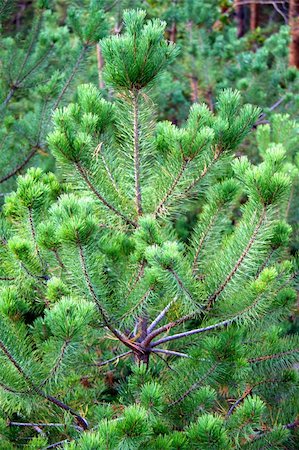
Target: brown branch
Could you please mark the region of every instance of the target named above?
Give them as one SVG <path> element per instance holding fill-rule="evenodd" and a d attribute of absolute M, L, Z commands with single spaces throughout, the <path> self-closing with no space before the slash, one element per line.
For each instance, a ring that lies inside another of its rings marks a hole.
<path fill-rule="evenodd" d="M 209 309 L 213 304 L 218 296 L 224 291 L 226 287 L 240 267 L 244 260 L 247 256 L 250 250 L 256 239 L 258 233 L 262 225 L 266 215 L 266 209 L 267 208 L 263 207 L 262 213 L 260 218 L 248 243 L 235 265 L 231 271 L 227 276 L 222 284 L 218 288 L 209 298 L 208 303 L 205 309 Z"/>
<path fill-rule="evenodd" d="M 197 269 L 197 265 L 199 254 L 201 250 L 205 240 L 210 230 L 214 224 L 216 220 L 217 214 L 215 214 L 211 219 L 209 224 L 200 240 L 194 258 L 192 266 L 192 272 L 194 276 L 195 274 Z"/>
<path fill-rule="evenodd" d="M 136 351 L 140 352 L 140 348 L 136 345 L 130 342 L 129 339 L 113 326 L 106 312 L 100 302 L 94 288 L 90 278 L 88 272 L 84 255 L 82 246 L 80 242 L 78 241 L 79 254 L 84 278 L 91 296 L 95 303 L 106 326 L 113 334 L 117 339 L 132 350 L 136 352 Z"/>
<path fill-rule="evenodd" d="M 167 268 L 167 271 L 171 273 L 173 275 L 179 286 L 185 293 L 189 299 L 193 302 L 194 302 L 193 296 L 192 295 L 186 287 L 175 270 L 171 268 Z"/>
<path fill-rule="evenodd" d="M 41 256 L 37 243 L 36 234 L 36 232 L 33 218 L 32 209 L 31 207 L 28 208 L 29 216 L 29 221 L 32 237 L 35 247 L 36 252 L 42 269 L 44 267 L 44 263 Z"/>
<path fill-rule="evenodd" d="M 141 263 L 138 271 L 134 281 L 131 284 L 132 276 L 129 282 L 130 286 L 129 285 L 129 290 L 127 294 L 127 299 L 131 293 L 135 288 L 137 284 L 143 276 L 146 263 L 144 262 L 146 261 L 142 261 Z"/>
<path fill-rule="evenodd" d="M 65 269 L 65 266 L 62 261 L 57 249 L 53 249 L 53 252 L 58 263 L 61 268 L 61 269 Z"/>
<path fill-rule="evenodd" d="M 169 406 L 174 406 L 181 402 L 191 393 L 195 390 L 198 389 L 204 380 L 206 380 L 209 375 L 214 371 L 218 364 L 219 363 L 216 363 L 196 382 L 176 400 L 170 403 Z"/>
<path fill-rule="evenodd" d="M 248 362 L 251 363 L 256 363 L 269 360 L 276 359 L 280 358 L 287 355 L 299 352 L 299 348 L 291 350 L 290 350 L 283 352 L 278 353 L 269 355 L 266 355 L 258 357 L 248 359 Z"/>
<path fill-rule="evenodd" d="M 54 111 L 58 107 L 65 93 L 69 87 L 74 77 L 77 72 L 82 61 L 88 49 L 88 45 L 84 44 L 82 47 L 81 52 L 80 52 L 73 68 L 70 75 L 65 84 L 55 103 L 53 107 Z"/>
<path fill-rule="evenodd" d="M 100 194 L 92 183 L 89 179 L 84 169 L 79 162 L 75 162 L 75 165 L 78 171 L 83 179 L 87 185 L 100 201 L 109 209 L 124 220 L 127 224 L 134 226 L 136 228 L 137 226 L 136 222 L 134 222 L 127 218 L 123 213 L 118 210 L 112 205 Z"/>
<path fill-rule="evenodd" d="M 155 218 L 156 217 L 160 214 L 169 198 L 170 198 L 179 182 L 184 173 L 188 163 L 191 160 L 184 158 L 180 170 L 169 189 L 157 207 L 154 213 Z"/>
<path fill-rule="evenodd" d="M 69 340 L 65 340 L 61 348 L 59 356 L 57 359 L 57 360 L 50 372 L 48 376 L 43 380 L 39 386 L 40 387 L 44 386 L 56 373 L 58 370 L 62 362 L 66 352 L 67 348 L 69 345 L 71 341 Z"/>
<path fill-rule="evenodd" d="M 139 94 L 137 90 L 132 91 L 133 97 L 133 116 L 134 138 L 134 166 L 135 188 L 135 196 L 136 208 L 138 216 L 142 215 L 142 200 L 140 182 L 140 156 L 139 133 L 139 115 L 138 100 Z"/>
<path fill-rule="evenodd" d="M 35 393 L 54 404 L 64 410 L 70 412 L 77 420 L 85 431 L 88 427 L 88 422 L 75 411 L 67 405 L 62 402 L 54 397 L 49 395 L 44 392 L 37 386 L 35 384 L 27 374 L 16 360 L 2 341 L 0 339 L 0 348 L 8 359 L 24 379 Z"/>
<path fill-rule="evenodd" d="M 24 168 L 27 164 L 37 152 L 38 148 L 37 146 L 34 146 L 30 152 L 23 161 L 22 163 L 21 163 L 10 172 L 2 178 L 0 180 L 0 184 L 6 181 L 15 175 Z"/>
<path fill-rule="evenodd" d="M 119 319 L 122 320 L 131 315 L 142 303 L 146 301 L 150 294 L 153 289 L 154 288 L 150 287 L 141 298 L 127 313 L 123 314 L 123 316 Z"/>

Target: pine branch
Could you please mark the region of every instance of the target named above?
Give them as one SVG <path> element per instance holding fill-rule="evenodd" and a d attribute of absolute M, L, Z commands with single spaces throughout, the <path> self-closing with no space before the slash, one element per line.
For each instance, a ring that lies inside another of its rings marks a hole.
<path fill-rule="evenodd" d="M 172 356 L 177 356 L 181 357 L 190 358 L 190 356 L 184 353 L 175 351 L 168 350 L 162 349 L 153 349 L 152 352 L 155 353 L 161 353 Z"/>
<path fill-rule="evenodd" d="M 88 427 L 88 422 L 75 411 L 67 405 L 62 402 L 54 397 L 49 395 L 45 393 L 33 383 L 31 379 L 22 368 L 2 341 L 0 339 L 0 348 L 8 359 L 32 389 L 35 393 L 54 404 L 64 410 L 70 412 L 77 420 L 85 431 Z"/>
<path fill-rule="evenodd" d="M 198 262 L 199 255 L 204 243 L 207 236 L 209 232 L 213 226 L 216 220 L 216 219 L 219 212 L 218 210 L 213 217 L 211 219 L 209 224 L 200 240 L 196 250 L 192 266 L 192 272 L 194 276 L 196 273 Z"/>
<path fill-rule="evenodd" d="M 154 288 L 150 287 L 136 304 L 126 313 L 119 319 L 122 320 L 129 316 L 132 316 L 133 312 L 148 299 L 149 296 L 153 289 Z"/>
<path fill-rule="evenodd" d="M 182 193 L 182 197 L 183 196 L 189 195 L 190 191 L 207 175 L 209 171 L 218 160 L 220 157 L 221 153 L 220 152 L 216 154 L 216 155 L 208 165 L 205 165 L 205 166 L 200 175 L 193 180 L 184 190 Z"/>
<path fill-rule="evenodd" d="M 105 169 L 109 179 L 111 182 L 112 186 L 114 189 L 117 195 L 121 198 L 124 196 L 122 194 L 119 190 L 115 180 L 110 169 L 104 156 L 102 152 L 100 152 L 101 158 Z"/>
<path fill-rule="evenodd" d="M 248 359 L 248 362 L 251 363 L 256 363 L 270 360 L 277 359 L 281 358 L 288 355 L 296 353 L 299 353 L 299 348 L 295 348 L 297 349 L 294 349 L 278 353 L 269 355 L 265 355 L 253 358 Z"/>
<path fill-rule="evenodd" d="M 154 217 L 157 218 L 163 210 L 164 206 L 165 206 L 169 198 L 171 198 L 171 197 L 184 173 L 190 160 L 191 159 L 185 158 L 184 157 L 181 168 L 173 182 L 171 186 L 165 195 L 156 209 L 154 213 Z"/>
<path fill-rule="evenodd" d="M 256 278 L 258 278 L 262 271 L 265 269 L 274 253 L 276 249 L 274 248 L 272 248 L 267 256 L 264 261 L 259 268 L 256 274 Z"/>
<path fill-rule="evenodd" d="M 129 281 L 129 290 L 126 297 L 127 299 L 129 296 L 135 288 L 137 284 L 143 276 L 144 275 L 144 271 L 146 264 L 145 260 L 144 262 L 143 260 L 142 263 L 141 263 L 135 279 L 133 283 L 131 284 Z"/>
<path fill-rule="evenodd" d="M 247 256 L 256 239 L 262 225 L 265 219 L 266 215 L 266 207 L 264 206 L 259 220 L 247 245 L 235 265 L 231 271 L 227 276 L 224 281 L 213 294 L 209 297 L 208 302 L 206 309 L 210 309 L 219 295 L 223 292 L 235 274 L 239 269 L 244 260 Z"/>
<path fill-rule="evenodd" d="M 35 71 L 45 60 L 49 55 L 54 47 L 54 44 L 51 44 L 48 50 L 44 54 L 21 78 L 17 83 L 17 87 L 19 88 L 21 87 L 21 83 L 27 79 L 31 73 Z"/>
<path fill-rule="evenodd" d="M 252 386 L 249 386 L 244 392 L 230 408 L 227 413 L 225 417 L 227 421 L 234 411 L 248 396 L 252 394 L 252 392 L 255 388 L 260 386 L 264 384 L 269 384 L 282 382 L 284 381 L 282 380 L 274 379 L 267 379 L 256 383 Z M 284 382 L 288 382 L 289 381 L 285 381 Z"/>
<path fill-rule="evenodd" d="M 135 188 L 135 198 L 137 214 L 138 216 L 142 216 L 142 200 L 140 182 L 140 156 L 139 133 L 139 109 L 138 104 L 139 94 L 137 90 L 132 91 L 133 99 L 133 111 L 134 143 L 134 166 Z"/>
<path fill-rule="evenodd" d="M 12 388 L 1 382 L 0 383 L 0 389 L 1 387 L 4 391 L 15 394 L 16 395 L 20 395 L 26 393 L 26 391 L 17 391 Z"/>
<path fill-rule="evenodd" d="M 40 423 L 22 422 L 16 422 L 10 421 L 8 424 L 8 426 L 12 426 L 27 427 L 37 427 L 35 426 L 42 427 L 65 427 L 65 424 L 61 423 Z"/>
<path fill-rule="evenodd" d="M 156 318 L 150 325 L 147 330 L 148 332 L 148 334 L 150 334 L 161 320 L 163 320 L 163 319 L 169 310 L 172 305 L 174 304 L 177 299 L 177 297 L 174 299 L 166 305 L 166 306 Z"/>
<path fill-rule="evenodd" d="M 61 348 L 60 353 L 58 357 L 56 362 L 50 372 L 48 376 L 43 380 L 39 386 L 40 387 L 44 386 L 57 372 L 59 369 L 62 363 L 67 349 L 71 342 L 70 340 L 65 340 Z"/>
<path fill-rule="evenodd" d="M 152 343 L 152 347 L 156 347 L 157 346 L 173 340 L 184 338 L 192 335 L 197 334 L 208 331 L 214 330 L 218 328 L 224 327 L 232 323 L 234 319 L 229 319 L 206 327 L 195 329 L 180 333 L 169 336 L 168 336 Z"/>
<path fill-rule="evenodd" d="M 291 190 L 288 201 L 285 213 L 285 217 L 287 221 L 288 219 L 289 213 L 293 198 L 295 190 L 295 185 L 293 184 L 291 188 Z"/>
<path fill-rule="evenodd" d="M 79 253 L 83 274 L 89 291 L 91 296 L 95 303 L 106 326 L 113 334 L 117 339 L 132 350 L 140 352 L 139 347 L 129 341 L 126 336 L 125 336 L 111 324 L 110 320 L 106 312 L 100 302 L 94 288 L 90 278 L 88 272 L 82 246 L 79 240 L 78 242 Z"/>
<path fill-rule="evenodd" d="M 77 169 L 82 178 L 85 182 L 87 185 L 96 196 L 104 205 L 118 216 L 122 218 L 128 225 L 132 225 L 135 229 L 137 226 L 137 224 L 126 217 L 123 213 L 118 210 L 105 199 L 97 190 L 90 180 L 84 169 L 80 163 L 79 162 L 75 162 L 75 166 Z"/>
<path fill-rule="evenodd" d="M 48 98 L 46 98 L 43 104 L 41 115 L 39 123 L 39 128 L 35 144 L 32 148 L 32 149 L 22 163 L 21 163 L 14 169 L 1 179 L 0 180 L 0 184 L 9 179 L 15 175 L 23 169 L 30 161 L 35 155 L 39 149 L 41 149 L 40 145 L 40 141 L 43 122 L 45 116 L 46 108 L 46 107 L 48 103 Z"/>
<path fill-rule="evenodd" d="M 99 363 L 94 364 L 97 365 L 95 366 L 101 367 L 115 361 L 120 359 L 130 354 L 132 354 L 132 351 L 128 351 L 121 354 L 107 360 Z"/>
<path fill-rule="evenodd" d="M 15 81 L 12 86 L 7 96 L 3 102 L 1 106 L 2 107 L 6 107 L 10 101 L 13 96 L 15 92 L 19 87 L 19 78 L 30 56 L 31 51 L 35 43 L 41 27 L 43 16 L 44 15 L 40 14 L 38 20 L 36 27 L 33 34 L 32 35 L 31 40 L 24 58 Z"/>
<path fill-rule="evenodd" d="M 62 270 L 66 269 L 65 268 L 65 266 L 62 261 L 57 249 L 54 249 L 53 252 L 58 263 Z"/>
<path fill-rule="evenodd" d="M 180 403 L 193 392 L 201 386 L 204 380 L 205 381 L 207 379 L 210 374 L 214 372 L 214 371 L 218 365 L 218 363 L 216 363 L 196 382 L 186 391 L 176 400 L 168 404 L 170 405 L 167 406 L 175 406 Z"/>
<path fill-rule="evenodd" d="M 37 243 L 36 236 L 36 232 L 33 218 L 32 209 L 31 207 L 28 208 L 29 216 L 29 221 L 32 238 L 34 243 L 36 252 L 40 263 L 42 268 L 44 268 L 44 263 L 39 250 Z"/>
<path fill-rule="evenodd" d="M 165 325 L 157 329 L 152 331 L 141 344 L 145 347 L 147 347 L 154 338 L 160 334 L 164 333 L 162 332 L 167 332 L 174 327 L 175 327 L 185 322 L 194 318 L 195 318 L 196 314 L 197 313 L 191 313 Z"/>
<path fill-rule="evenodd" d="M 19 71 L 18 73 L 17 80 L 18 80 L 21 75 L 22 72 L 26 65 L 29 58 L 34 45 L 36 43 L 37 37 L 40 32 L 41 27 L 43 18 L 43 14 L 41 13 L 40 12 L 38 19 L 34 32 L 31 37 L 31 40 L 29 46 L 28 46 L 26 54 Z"/>
<path fill-rule="evenodd" d="M 195 301 L 192 295 L 186 287 L 185 285 L 175 270 L 171 268 L 169 268 L 165 269 L 172 274 L 179 286 L 182 290 L 193 303 L 195 303 Z"/>
<path fill-rule="evenodd" d="M 3 102 L 1 106 L 1 108 L 4 107 L 6 107 L 10 101 L 18 87 L 18 85 L 14 84 L 11 88 L 9 92 Z"/>
<path fill-rule="evenodd" d="M 71 442 L 67 439 L 63 439 L 65 440 L 62 440 L 58 442 L 51 444 L 48 446 L 44 448 L 43 449 L 43 450 L 47 450 L 59 447 L 65 444 Z"/>
<path fill-rule="evenodd" d="M 21 163 L 10 172 L 2 178 L 0 180 L 0 184 L 1 184 L 9 179 L 15 175 L 23 169 L 33 157 L 36 153 L 39 147 L 35 146 L 32 149 L 23 161 L 22 163 Z"/>
<path fill-rule="evenodd" d="M 76 74 L 85 55 L 89 47 L 88 44 L 84 44 L 80 52 L 74 65 L 70 75 L 62 89 L 53 107 L 53 110 L 56 110 L 58 107 L 65 94 L 71 83 Z"/>

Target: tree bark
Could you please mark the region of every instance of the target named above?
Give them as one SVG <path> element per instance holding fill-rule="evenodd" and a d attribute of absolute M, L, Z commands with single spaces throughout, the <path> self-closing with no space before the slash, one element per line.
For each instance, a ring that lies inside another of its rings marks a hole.
<path fill-rule="evenodd" d="M 258 18 L 259 10 L 259 6 L 257 3 L 253 3 L 251 4 L 250 5 L 250 30 L 253 31 L 258 27 L 258 22 L 259 16 Z"/>
<path fill-rule="evenodd" d="M 176 43 L 177 28 L 175 20 L 172 24 L 169 35 L 169 38 L 170 42 Z"/>
<path fill-rule="evenodd" d="M 198 79 L 197 78 L 195 75 L 191 75 L 190 77 L 191 95 L 191 99 L 192 103 L 197 103 L 199 99 Z"/>
<path fill-rule="evenodd" d="M 299 68 L 299 0 L 290 0 L 289 9 L 289 15 L 290 35 L 291 41 L 290 39 L 289 54 L 289 65 L 294 67 Z"/>
<path fill-rule="evenodd" d="M 245 9 L 243 5 L 238 4 L 238 0 L 236 0 L 234 8 L 235 8 L 237 24 L 237 37 L 240 38 L 245 35 Z"/>

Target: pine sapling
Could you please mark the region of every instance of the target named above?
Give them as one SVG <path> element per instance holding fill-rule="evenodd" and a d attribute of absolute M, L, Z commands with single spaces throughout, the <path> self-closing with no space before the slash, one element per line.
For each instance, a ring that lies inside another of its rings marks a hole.
<path fill-rule="evenodd" d="M 100 43 L 105 63 L 105 81 L 113 90 L 114 102 L 105 101 L 93 85 L 83 85 L 78 88 L 77 102 L 55 111 L 53 131 L 47 139 L 59 166 L 59 180 L 52 174 L 34 168 L 19 178 L 16 192 L 7 197 L 1 222 L 1 258 L 0 398 L 1 416 L 10 423 L 9 430 L 3 422 L 0 429 L 5 443 L 16 442 L 20 446 L 29 436 L 33 449 L 61 445 L 69 449 L 187 449 L 262 448 L 269 445 L 276 449 L 291 442 L 293 430 L 297 427 L 296 417 L 298 377 L 293 365 L 298 359 L 298 336 L 286 334 L 285 321 L 297 298 L 293 286 L 296 274 L 295 261 L 285 259 L 291 228 L 283 219 L 292 183 L 285 165 L 285 149 L 279 144 L 264 151 L 264 161 L 254 166 L 246 157 L 236 158 L 234 152 L 251 130 L 261 111 L 250 105 L 242 105 L 239 93 L 228 89 L 220 94 L 214 114 L 205 104 L 193 104 L 186 122 L 180 129 L 169 122 L 155 123 L 150 88 L 177 53 L 175 46 L 162 38 L 166 24 L 157 20 L 145 22 L 144 11 L 129 11 L 124 14 L 125 29 L 123 34 L 105 39 Z M 193 231 L 185 243 L 175 233 L 174 219 L 185 212 L 194 200 L 200 200 L 201 208 Z M 34 439 L 38 427 L 43 433 Z"/>

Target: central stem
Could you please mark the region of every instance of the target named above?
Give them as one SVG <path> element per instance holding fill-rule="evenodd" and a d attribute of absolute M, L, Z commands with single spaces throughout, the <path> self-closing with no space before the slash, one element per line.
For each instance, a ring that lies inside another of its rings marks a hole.
<path fill-rule="evenodd" d="M 133 92 L 133 104 L 134 126 L 134 166 L 135 188 L 135 194 L 136 208 L 138 216 L 142 215 L 141 195 L 140 180 L 140 157 L 139 134 L 139 125 L 138 121 L 139 117 L 138 98 L 139 95 L 138 90 L 134 89 Z"/>

